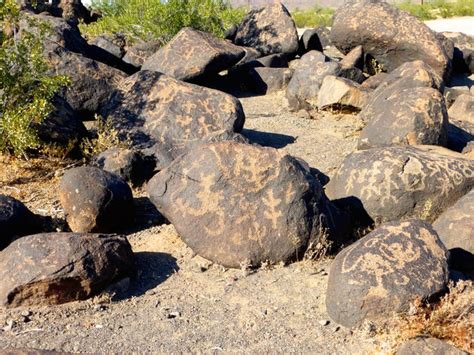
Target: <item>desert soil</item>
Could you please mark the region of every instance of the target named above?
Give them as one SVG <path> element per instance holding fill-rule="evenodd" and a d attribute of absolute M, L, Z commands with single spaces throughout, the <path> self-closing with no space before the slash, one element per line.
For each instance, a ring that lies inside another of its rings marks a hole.
<path fill-rule="evenodd" d="M 313 261 L 303 260 L 288 266 L 279 265 L 264 267 L 256 271 L 224 269 L 197 256 L 181 241 L 172 225 L 167 224 L 151 204 L 143 191 L 135 191 L 137 207 L 137 222 L 133 229 L 124 231 L 136 253 L 138 273 L 136 278 L 124 281 L 92 299 L 53 307 L 33 307 L 9 310 L 0 309 L 0 349 L 13 348 L 30 348 L 72 352 L 204 352 L 208 353 L 233 352 L 259 353 L 278 352 L 307 352 L 324 354 L 345 353 L 368 353 L 382 349 L 387 350 L 389 345 L 382 342 L 362 330 L 354 332 L 340 327 L 330 321 L 325 309 L 325 292 L 331 260 Z M 311 167 L 318 169 L 330 177 L 345 156 L 354 150 L 360 125 L 355 116 L 335 113 L 292 114 L 282 106 L 283 93 L 276 93 L 266 96 L 241 98 L 247 117 L 245 135 L 255 142 L 284 150 L 307 161 Z M 60 164 L 53 159 L 35 159 L 25 162 L 4 158 L 0 163 L 0 193 L 10 194 L 22 200 L 36 213 L 53 216 L 57 230 L 65 230 L 64 216 L 58 200 L 57 188 L 61 174 L 69 163 Z"/>

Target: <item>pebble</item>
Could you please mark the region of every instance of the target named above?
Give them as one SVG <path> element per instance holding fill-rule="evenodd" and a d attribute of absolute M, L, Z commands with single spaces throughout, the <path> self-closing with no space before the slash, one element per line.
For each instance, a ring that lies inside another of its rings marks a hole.
<path fill-rule="evenodd" d="M 330 324 L 330 321 L 328 320 L 320 320 L 319 323 L 321 326 L 326 326 Z"/>

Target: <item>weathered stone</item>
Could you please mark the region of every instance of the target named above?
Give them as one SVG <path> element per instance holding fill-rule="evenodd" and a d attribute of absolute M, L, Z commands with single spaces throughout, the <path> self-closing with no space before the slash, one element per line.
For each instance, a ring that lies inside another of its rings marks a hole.
<path fill-rule="evenodd" d="M 255 59 L 255 62 L 259 63 L 260 65 L 264 67 L 275 68 L 288 68 L 288 59 L 286 55 L 284 54 L 273 54 L 266 56 Z"/>
<path fill-rule="evenodd" d="M 454 120 L 468 123 L 474 125 L 474 96 L 467 94 L 463 94 L 458 97 L 450 108 L 448 112 L 449 118 Z"/>
<path fill-rule="evenodd" d="M 432 30 L 413 16 L 392 6 L 386 2 L 370 0 L 350 1 L 338 8 L 334 16 L 331 31 L 331 42 L 345 54 L 360 44 L 363 48 L 365 53 L 376 59 L 384 71 L 391 72 L 405 62 L 417 60 L 423 60 L 441 77 L 447 80 L 450 74 L 450 62 L 444 48 Z"/>
<path fill-rule="evenodd" d="M 119 35 L 110 36 L 102 35 L 94 38 L 90 42 L 90 44 L 94 45 L 108 52 L 118 58 L 122 58 L 125 54 L 125 47 L 126 43 L 124 37 Z"/>
<path fill-rule="evenodd" d="M 73 22 L 77 23 L 81 21 L 88 24 L 97 20 L 97 17 L 93 16 L 89 10 L 82 4 L 81 0 L 54 0 L 48 10 L 48 12 L 55 16 L 61 17 L 69 22 Z"/>
<path fill-rule="evenodd" d="M 370 89 L 375 89 L 387 80 L 387 77 L 389 74 L 382 72 L 379 73 L 372 76 L 371 76 L 364 81 L 361 85 L 362 87 Z"/>
<path fill-rule="evenodd" d="M 411 217 L 420 218 L 432 221 L 474 186 L 474 160 L 464 159 L 462 155 L 440 147 L 428 146 L 404 146 L 400 147 L 377 148 L 355 152 L 348 155 L 326 188 L 328 195 L 332 200 L 337 199 L 350 198 L 362 204 L 365 211 L 374 221 L 391 221 Z"/>
<path fill-rule="evenodd" d="M 83 167 L 74 168 L 67 171 L 62 178 L 59 189 L 59 198 L 66 215 L 67 222 L 73 232 L 87 233 L 90 232 L 116 232 L 121 228 L 128 225 L 134 218 L 134 207 L 132 191 L 125 181 L 117 175 L 94 167 L 83 166 Z"/>
<path fill-rule="evenodd" d="M 400 91 L 389 96 L 379 95 L 378 99 L 370 101 L 364 108 L 363 116 L 369 121 L 361 133 L 358 144 L 358 149 L 365 149 L 398 145 L 447 145 L 447 138 L 448 118 L 444 98 L 439 91 L 432 88 L 419 87 Z"/>
<path fill-rule="evenodd" d="M 127 276 L 132 276 L 134 268 L 134 258 L 130 245 L 125 237 L 93 234 L 52 233 L 32 235 L 18 239 L 0 253 L 0 306 L 9 307 L 47 305 L 58 304 L 85 299 L 101 291 L 110 284 Z"/>
<path fill-rule="evenodd" d="M 276 149 L 232 142 L 219 142 L 203 146 L 178 158 L 168 167 L 153 177 L 148 186 L 148 192 L 152 201 L 163 215 L 174 225 L 182 239 L 200 256 L 228 267 L 238 267 L 242 264 L 256 266 L 266 261 L 273 262 L 285 262 L 295 259 L 311 242 L 315 245 L 322 240 L 324 234 L 329 242 L 333 241 L 331 231 L 324 233 L 326 221 L 332 220 L 333 216 L 324 216 L 321 211 L 327 211 L 326 200 L 321 185 L 298 160 L 282 153 Z"/>
<path fill-rule="evenodd" d="M 0 194 L 0 250 L 6 248 L 11 242 L 19 237 L 33 233 L 40 232 L 41 230 L 41 223 L 40 218 L 31 212 L 24 204 L 10 196 Z"/>
<path fill-rule="evenodd" d="M 257 93 L 262 94 L 270 93 L 284 89 L 288 84 L 292 76 L 293 72 L 290 68 L 278 68 L 258 67 L 250 70 L 250 81 L 249 83 L 251 90 Z"/>
<path fill-rule="evenodd" d="M 124 80 L 102 112 L 102 117 L 110 117 L 115 127 L 121 132 L 124 137 L 129 137 L 137 148 L 150 148 L 157 159 L 157 170 L 162 169 L 183 153 L 208 139 L 216 133 L 222 137 L 242 130 L 245 118 L 241 104 L 236 98 L 222 92 L 182 82 L 157 72 L 142 71 Z"/>
<path fill-rule="evenodd" d="M 396 355 L 412 355 L 416 354 L 431 355 L 467 355 L 468 353 L 458 349 L 444 341 L 434 338 L 429 338 L 420 337 L 413 339 L 411 339 L 403 343 L 397 350 Z"/>
<path fill-rule="evenodd" d="M 362 46 L 358 46 L 354 48 L 340 61 L 340 62 L 343 67 L 354 67 L 358 68 L 362 70 L 364 69 L 365 60 L 364 51 Z"/>
<path fill-rule="evenodd" d="M 376 322 L 384 319 L 394 313 L 408 311 L 410 303 L 416 299 L 426 300 L 440 293 L 446 286 L 448 278 L 447 252 L 436 233 L 429 224 L 420 220 L 408 220 L 410 221 L 388 223 L 379 227 L 374 231 L 345 249 L 337 255 L 331 266 L 326 297 L 326 305 L 329 316 L 338 323 L 347 327 L 359 326 L 365 319 Z"/>
<path fill-rule="evenodd" d="M 120 71 L 104 64 L 72 52 L 58 49 L 58 51 L 48 53 L 48 60 L 52 67 L 51 72 L 58 75 L 64 75 L 68 77 L 70 81 L 70 85 L 61 92 L 61 96 L 65 98 L 67 102 L 75 111 L 80 113 L 84 119 L 93 117 L 105 103 L 107 103 L 113 90 L 117 87 L 121 80 L 126 76 Z"/>
<path fill-rule="evenodd" d="M 44 121 L 39 124 L 34 125 L 39 137 L 43 142 L 67 146 L 70 144 L 78 145 L 82 139 L 86 137 L 88 133 L 86 128 L 82 122 L 80 116 L 76 114 L 67 102 L 62 98 L 56 95 L 53 99 L 53 111 L 48 115 Z"/>
<path fill-rule="evenodd" d="M 446 247 L 451 250 L 451 262 L 455 265 L 457 269 L 474 269 L 474 190 L 473 190 L 464 196 L 448 209 L 434 222 L 433 227 L 438 233 L 440 238 Z M 463 261 L 470 261 L 470 265 Z"/>
<path fill-rule="evenodd" d="M 443 32 L 442 35 L 453 43 L 454 46 L 453 51 L 453 71 L 460 73 L 474 73 L 474 37 L 460 32 Z"/>
<path fill-rule="evenodd" d="M 332 75 L 349 79 L 359 83 L 363 81 L 364 77 L 362 71 L 356 68 L 343 68 L 338 62 L 329 62 L 327 57 L 319 51 L 311 51 L 304 55 L 299 62 L 289 83 L 286 95 L 290 109 L 295 110 L 314 108 L 317 104 L 317 97 L 324 78 L 328 75 Z"/>
<path fill-rule="evenodd" d="M 275 4 L 253 9 L 247 14 L 239 26 L 235 40 L 236 44 L 257 49 L 262 55 L 266 55 L 274 53 L 284 53 L 291 56 L 297 53 L 298 49 L 298 35 L 296 26 L 287 9 L 280 3 Z"/>
<path fill-rule="evenodd" d="M 316 29 L 307 29 L 302 35 L 299 41 L 299 48 L 298 53 L 300 57 L 310 51 L 314 50 L 322 52 L 323 51 L 323 47 L 319 38 L 319 37 L 318 33 Z"/>
<path fill-rule="evenodd" d="M 224 36 L 224 38 L 228 40 L 233 42 L 234 41 L 238 30 L 238 26 L 234 24 L 235 25 L 233 25 L 225 31 Z"/>
<path fill-rule="evenodd" d="M 315 29 L 317 33 L 323 49 L 327 49 L 328 47 L 332 46 L 332 43 L 330 39 L 330 32 L 331 32 L 329 28 L 324 26 L 322 26 L 315 28 Z"/>
<path fill-rule="evenodd" d="M 152 177 L 155 165 L 154 159 L 151 157 L 146 157 L 140 152 L 135 150 L 115 147 L 116 148 L 111 148 L 99 154 L 94 160 L 94 164 L 104 170 L 116 174 L 126 181 L 130 181 L 134 186 L 138 186 Z"/>
<path fill-rule="evenodd" d="M 152 41 L 140 43 L 128 48 L 127 49 L 125 54 L 123 57 L 123 61 L 138 68 L 140 68 L 147 59 L 159 50 L 163 45 L 162 41 L 156 40 Z"/>
<path fill-rule="evenodd" d="M 317 97 L 317 107 L 320 109 L 325 109 L 331 107 L 335 107 L 353 110 L 359 110 L 364 107 L 368 99 L 370 92 L 370 90 L 362 88 L 360 85 L 348 79 L 336 77 L 336 76 L 329 75 L 324 78 Z"/>
<path fill-rule="evenodd" d="M 453 87 L 445 87 L 444 94 L 443 92 L 445 99 L 447 108 L 449 109 L 454 103 L 458 98 L 459 96 L 464 95 L 470 95 L 469 87 L 467 86 L 457 86 Z"/>
<path fill-rule="evenodd" d="M 144 62 L 142 68 L 144 70 L 150 70 L 162 73 L 184 81 L 190 81 L 218 73 L 231 67 L 244 57 L 245 51 L 240 47 L 234 45 L 227 41 L 220 39 L 214 37 L 210 34 L 189 28 L 183 28 L 167 45 L 161 48 Z"/>

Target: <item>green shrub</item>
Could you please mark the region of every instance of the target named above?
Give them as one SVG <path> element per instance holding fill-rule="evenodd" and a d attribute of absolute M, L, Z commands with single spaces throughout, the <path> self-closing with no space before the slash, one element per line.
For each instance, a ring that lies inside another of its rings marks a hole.
<path fill-rule="evenodd" d="M 335 11 L 334 9 L 330 8 L 325 8 L 317 6 L 310 10 L 296 10 L 291 14 L 298 28 L 303 28 L 307 27 L 314 28 L 322 26 L 331 26 L 332 22 L 332 17 Z"/>
<path fill-rule="evenodd" d="M 124 33 L 129 40 L 140 38 L 144 40 L 159 39 L 168 42 L 182 27 L 192 27 L 196 29 L 212 33 L 219 37 L 223 37 L 225 29 L 241 21 L 245 13 L 244 9 L 234 9 L 224 0 L 169 0 L 165 2 L 158 0 L 93 0 L 92 7 L 103 13 L 103 17 L 97 22 L 89 25 L 81 25 L 81 31 L 91 37 L 111 33 Z"/>
<path fill-rule="evenodd" d="M 414 4 L 408 1 L 397 5 L 397 7 L 410 13 L 421 20 L 432 20 L 438 18 L 446 18 L 458 16 L 474 16 L 474 0 L 459 0 L 452 2 L 448 2 L 444 0 L 434 0 L 432 1 L 428 1 L 423 4 Z"/>
<path fill-rule="evenodd" d="M 0 152 L 26 156 L 27 149 L 38 148 L 41 144 L 36 131 L 31 124 L 42 122 L 52 110 L 51 101 L 54 94 L 67 82 L 66 78 L 57 76 L 49 76 L 47 72 L 48 68 L 43 55 L 43 48 L 41 39 L 48 29 L 45 24 L 31 23 L 38 28 L 37 34 L 22 31 L 21 36 L 16 32 L 21 15 L 15 0 L 0 0 Z"/>

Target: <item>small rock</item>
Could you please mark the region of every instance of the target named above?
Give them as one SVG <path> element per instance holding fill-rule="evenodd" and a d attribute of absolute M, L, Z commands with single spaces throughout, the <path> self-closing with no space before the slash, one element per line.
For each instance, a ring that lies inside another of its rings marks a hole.
<path fill-rule="evenodd" d="M 330 321 L 328 320 L 320 320 L 318 323 L 322 326 L 326 326 L 330 324 Z"/>

